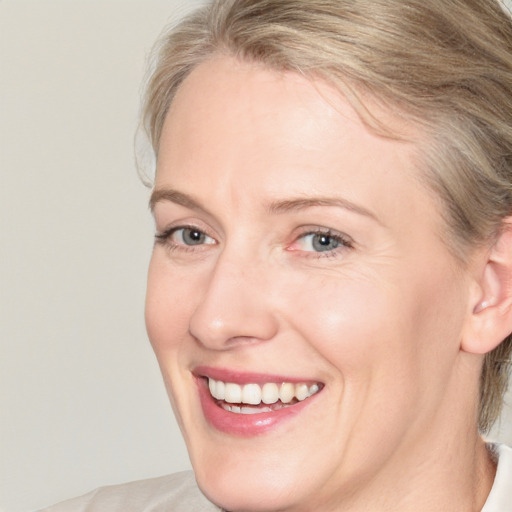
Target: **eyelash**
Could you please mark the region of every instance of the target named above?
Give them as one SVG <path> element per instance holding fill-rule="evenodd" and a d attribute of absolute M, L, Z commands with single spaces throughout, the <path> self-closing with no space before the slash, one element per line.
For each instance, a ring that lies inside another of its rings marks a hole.
<path fill-rule="evenodd" d="M 196 246 L 192 245 L 182 244 L 173 242 L 171 238 L 173 234 L 181 230 L 185 231 L 186 230 L 199 233 L 210 238 L 205 232 L 205 231 L 193 225 L 181 225 L 177 226 L 174 226 L 167 229 L 161 233 L 157 233 L 155 236 L 155 242 L 158 244 L 165 245 L 168 250 L 171 251 L 178 250 L 188 252 L 197 250 Z M 208 244 L 198 244 L 198 246 L 203 245 L 210 245 Z"/>
<path fill-rule="evenodd" d="M 313 229 L 307 229 L 294 239 L 293 244 L 297 244 L 300 240 L 304 240 L 309 236 L 323 236 L 330 239 L 338 244 L 335 248 L 322 251 L 300 251 L 300 249 L 288 249 L 292 251 L 298 250 L 306 255 L 304 257 L 321 259 L 319 258 L 330 258 L 339 256 L 342 251 L 354 248 L 354 244 L 351 238 L 341 233 L 329 229 L 315 228 Z"/>
<path fill-rule="evenodd" d="M 323 236 L 332 240 L 338 243 L 337 247 L 323 251 L 301 251 L 297 249 L 287 249 L 292 252 L 299 251 L 305 254 L 305 257 L 314 258 L 337 257 L 341 251 L 354 248 L 353 240 L 341 233 L 328 229 L 315 228 L 317 229 L 307 229 L 295 238 L 291 245 L 297 244 L 299 240 L 304 240 L 309 236 Z M 215 245 L 211 244 L 200 243 L 196 246 L 173 242 L 171 239 L 172 235 L 181 230 L 188 230 L 199 233 L 209 238 L 213 238 L 208 235 L 205 231 L 193 225 L 181 225 L 169 228 L 162 232 L 155 235 L 155 242 L 166 246 L 168 250 L 172 251 L 176 250 L 188 252 L 197 250 L 197 248 L 206 245 Z"/>

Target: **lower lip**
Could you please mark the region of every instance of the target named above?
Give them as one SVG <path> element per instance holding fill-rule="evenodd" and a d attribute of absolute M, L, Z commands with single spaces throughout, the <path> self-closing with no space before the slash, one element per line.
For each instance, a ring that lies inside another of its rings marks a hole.
<path fill-rule="evenodd" d="M 292 418 L 305 409 L 313 399 L 313 396 L 296 404 L 273 411 L 253 414 L 243 414 L 230 412 L 223 409 L 211 395 L 208 389 L 206 379 L 202 378 L 197 379 L 201 405 L 205 417 L 208 423 L 216 429 L 225 433 L 245 437 L 250 437 L 260 435 L 268 432 L 276 428 L 282 423 Z"/>

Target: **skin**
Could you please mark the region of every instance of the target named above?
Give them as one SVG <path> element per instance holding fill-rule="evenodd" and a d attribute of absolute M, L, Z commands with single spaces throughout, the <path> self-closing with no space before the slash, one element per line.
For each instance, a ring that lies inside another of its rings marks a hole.
<path fill-rule="evenodd" d="M 172 104 L 161 136 L 155 191 L 174 190 L 194 199 L 196 207 L 162 199 L 153 204 L 157 235 L 174 226 L 178 231 L 155 244 L 149 271 L 146 313 L 147 328 L 201 488 L 213 502 L 231 511 L 385 511 L 480 510 L 491 487 L 494 469 L 476 430 L 477 383 L 482 357 L 460 349 L 474 310 L 476 267 L 461 268 L 442 238 L 442 221 L 435 201 L 419 181 L 414 144 L 377 137 L 366 128 L 345 100 L 324 84 L 220 56 L 202 64 L 187 77 Z M 248 438 L 226 434 L 213 429 L 203 416 L 192 371 L 198 364 L 245 372 L 258 372 L 323 382 L 324 388 L 301 413 L 265 434 Z M 311 243 L 314 230 L 330 230 L 331 237 L 339 234 L 346 240 L 335 249 L 319 253 Z M 285 201 L 312 197 L 337 198 L 343 205 L 323 204 L 272 209 L 269 205 Z M 192 226 L 206 235 L 202 244 L 186 245 L 179 226 Z M 410 126 L 396 125 L 411 134 Z"/>

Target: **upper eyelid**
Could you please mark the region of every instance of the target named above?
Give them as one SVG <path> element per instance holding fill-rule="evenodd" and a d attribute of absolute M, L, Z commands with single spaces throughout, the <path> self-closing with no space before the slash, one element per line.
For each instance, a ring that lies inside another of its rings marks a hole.
<path fill-rule="evenodd" d="M 342 240 L 347 243 L 354 244 L 354 239 L 347 234 L 337 230 L 336 229 L 319 227 L 313 227 L 307 226 L 309 227 L 304 227 L 302 232 L 298 233 L 295 238 L 296 239 L 312 234 L 322 234 L 331 236 Z"/>
<path fill-rule="evenodd" d="M 169 237 L 175 233 L 181 230 L 186 230 L 197 231 L 203 234 L 207 237 L 212 239 L 216 241 L 216 238 L 203 229 L 193 225 L 179 225 L 175 226 L 171 226 L 155 234 L 155 237 L 161 239 L 165 239 Z"/>
<path fill-rule="evenodd" d="M 204 226 L 204 223 L 195 221 L 188 222 L 186 221 L 175 221 L 170 223 L 166 223 L 164 227 L 160 229 L 157 228 L 157 232 L 156 235 L 166 234 L 170 234 L 180 229 L 188 229 L 195 230 L 199 231 L 203 233 L 207 236 L 217 239 L 216 231 L 208 227 Z"/>
<path fill-rule="evenodd" d="M 217 245 L 218 244 L 217 240 L 209 235 L 202 229 L 198 229 L 197 226 L 176 225 L 155 233 L 155 244 L 163 246 L 170 251 L 189 252 L 201 252 L 209 246 Z M 202 233 L 206 237 L 213 241 L 213 243 L 207 241 L 197 244 L 189 244 L 177 241 L 172 239 L 173 235 L 181 230 L 185 230 L 187 229 L 194 230 Z"/>
<path fill-rule="evenodd" d="M 189 205 L 185 200 L 184 202 L 157 198 L 155 202 L 150 201 L 150 209 L 156 224 L 166 226 L 175 225 L 179 227 L 194 227 L 212 236 L 212 232 L 216 236 L 223 231 L 221 226 L 210 212 L 193 202 Z M 169 218 L 181 219 L 169 222 Z M 165 226 L 161 231 L 168 230 Z"/>

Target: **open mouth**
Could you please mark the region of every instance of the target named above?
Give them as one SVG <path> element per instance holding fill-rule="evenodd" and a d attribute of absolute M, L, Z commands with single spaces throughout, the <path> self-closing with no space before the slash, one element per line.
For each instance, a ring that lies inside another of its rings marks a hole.
<path fill-rule="evenodd" d="M 216 401 L 217 405 L 226 411 L 238 414 L 256 414 L 272 412 L 292 406 L 309 398 L 319 392 L 323 387 L 322 383 L 317 383 L 267 382 L 261 385 L 256 383 L 241 384 L 219 380 L 207 376 L 209 393 Z"/>
<path fill-rule="evenodd" d="M 299 417 L 314 403 L 316 398 L 325 386 L 319 381 L 258 373 L 242 372 L 219 368 L 198 366 L 194 370 L 202 411 L 206 422 L 216 430 L 231 435 L 246 437 L 262 435 L 275 430 L 283 423 Z"/>

